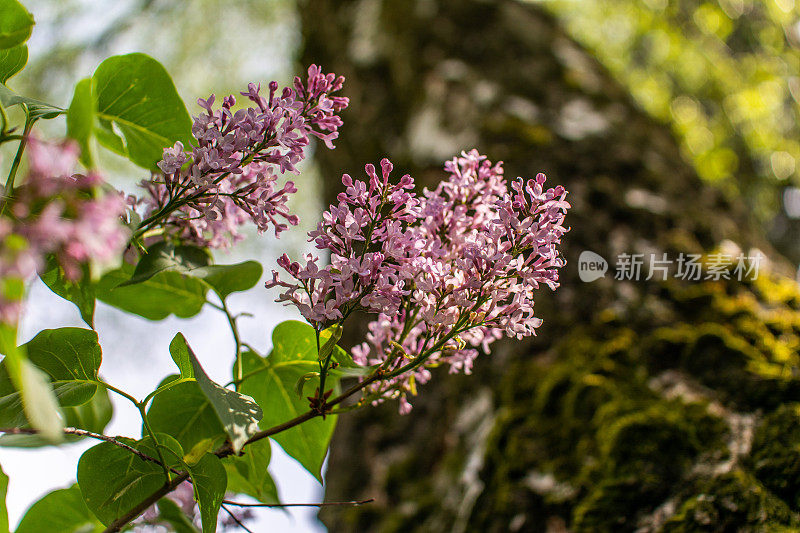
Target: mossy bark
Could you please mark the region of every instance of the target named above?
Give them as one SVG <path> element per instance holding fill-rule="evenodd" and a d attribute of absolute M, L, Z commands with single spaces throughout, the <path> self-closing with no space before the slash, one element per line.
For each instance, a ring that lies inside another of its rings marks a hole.
<path fill-rule="evenodd" d="M 667 126 L 655 122 L 634 106 L 628 94 L 540 8 L 508 0 L 309 0 L 299 4 L 305 43 L 303 59 L 347 76 L 346 92 L 352 99 L 335 151 L 318 151 L 328 200 L 340 190 L 339 176 L 387 155 L 398 169 L 430 185 L 442 176 L 442 161 L 471 146 L 505 164 L 507 176 L 532 176 L 541 171 L 571 191 L 565 254 L 568 261 L 557 293 L 542 290 L 536 313 L 545 320 L 535 340 L 503 343 L 480 359 L 472 376 L 439 374 L 419 392 L 412 415 L 399 417 L 394 404 L 340 417 L 329 460 L 327 499 L 376 498 L 374 503 L 356 508 L 326 508 L 320 515 L 332 531 L 694 531 L 767 530 L 799 527 L 800 463 L 798 348 L 800 344 L 800 295 L 781 258 L 772 251 L 737 200 L 701 180 L 683 159 Z M 576 264 L 581 250 L 592 250 L 613 261 L 620 253 L 668 254 L 748 251 L 757 246 L 771 259 L 756 281 L 615 281 L 612 275 L 589 284 L 578 280 Z"/>

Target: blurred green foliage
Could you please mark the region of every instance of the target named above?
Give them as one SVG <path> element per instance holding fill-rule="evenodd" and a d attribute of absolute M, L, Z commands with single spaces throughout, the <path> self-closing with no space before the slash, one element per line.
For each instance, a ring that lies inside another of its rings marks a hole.
<path fill-rule="evenodd" d="M 793 0 L 625 0 L 552 0 L 542 4 L 562 20 L 570 33 L 593 53 L 629 90 L 636 102 L 654 117 L 670 124 L 680 140 L 684 156 L 693 163 L 700 177 L 731 187 L 742 195 L 760 218 L 765 219 L 777 212 L 780 189 L 787 185 L 800 183 L 800 34 L 800 10 Z"/>
<path fill-rule="evenodd" d="M 188 2 L 163 0 L 25 0 L 25 5 L 35 15 L 36 23 L 30 43 L 30 59 L 24 74 L 15 79 L 19 91 L 67 106 L 74 84 L 83 77 L 90 75 L 102 60 L 112 55 L 133 52 L 143 52 L 155 58 L 166 67 L 187 102 L 191 104 L 197 96 L 236 90 L 254 79 L 270 79 L 279 72 L 286 76 L 292 69 L 292 53 L 298 45 L 293 2 L 289 0 L 195 0 Z"/>

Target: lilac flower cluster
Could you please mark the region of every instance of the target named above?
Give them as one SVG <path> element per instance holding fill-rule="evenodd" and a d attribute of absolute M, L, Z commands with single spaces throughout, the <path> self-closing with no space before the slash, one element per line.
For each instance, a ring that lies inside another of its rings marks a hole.
<path fill-rule="evenodd" d="M 276 236 L 290 225 L 298 224 L 297 216 L 289 214 L 286 203 L 290 194 L 297 191 L 291 180 L 282 187 L 277 186 L 278 173 L 297 172 L 297 165 L 303 158 L 311 136 L 318 137 L 331 149 L 342 121 L 338 114 L 349 105 L 349 98 L 331 95 L 341 89 L 345 78 L 323 73 L 317 65 L 311 65 L 305 84 L 296 76 L 293 87 L 285 87 L 279 93 L 277 81 L 269 83 L 269 96 L 260 95 L 260 85 L 249 84 L 248 91 L 240 93 L 250 102 L 249 107 L 233 111 L 237 99 L 232 95 L 224 98 L 220 108 L 214 108 L 215 98 L 213 94 L 207 100 L 199 99 L 198 104 L 206 111 L 195 118 L 192 131 L 197 144 L 189 154 L 180 142 L 165 150 L 158 166 L 162 173 L 142 183 L 147 193 L 141 200 L 133 199 L 132 204 L 144 204 L 143 217 L 153 223 L 160 223 L 183 240 L 205 247 L 223 248 L 242 238 L 237 228 L 251 220 L 261 232 L 273 227 Z"/>
<path fill-rule="evenodd" d="M 308 321 L 320 329 L 339 320 L 343 321 L 354 311 L 361 309 L 376 312 L 398 309 L 409 292 L 404 287 L 410 273 L 404 269 L 408 257 L 416 254 L 415 248 L 417 243 L 405 228 L 419 217 L 419 202 L 413 191 L 413 179 L 405 174 L 397 184 L 388 183 L 392 165 L 386 158 L 381 163 L 381 177 L 372 164 L 365 166 L 370 182 L 355 181 L 346 173 L 341 180 L 347 189 L 337 197 L 340 203 L 326 211 L 316 230 L 309 233 L 310 240 L 316 241 L 317 248 L 330 251 L 330 264 L 320 269 L 318 265 L 319 258 L 309 254 L 304 265 L 291 261 L 285 253 L 277 263 L 296 279 L 297 283 L 281 282 L 277 272 L 273 271 L 273 280 L 267 283 L 267 287 L 281 286 L 287 289 L 278 299 L 295 305 Z"/>
<path fill-rule="evenodd" d="M 378 365 L 389 379 L 378 381 L 367 388 L 370 399 L 400 398 L 402 413 L 411 409 L 406 395 L 415 393 L 415 385 L 430 380 L 430 367 L 448 364 L 452 372 L 470 372 L 479 347 L 488 353 L 490 344 L 504 334 L 518 338 L 533 335 L 542 321 L 534 315 L 534 293 L 542 282 L 552 289 L 558 288 L 558 269 L 565 265 L 556 248 L 567 229 L 562 225 L 569 205 L 565 200 L 566 192 L 561 186 L 544 190 L 545 175 L 526 181 L 520 178 L 507 185 L 500 162 L 494 166 L 474 149 L 444 164 L 448 177 L 433 191 L 425 190 L 421 197 L 413 192 L 413 181 L 407 174 L 396 184 L 389 184 L 390 163 L 384 159 L 380 178 L 368 164 L 369 184 L 344 176 L 342 180 L 346 188 L 310 236 L 318 248 L 330 251 L 330 265 L 320 268 L 316 257 L 307 256 L 304 266 L 283 256 L 278 263 L 295 280 L 283 281 L 276 271 L 267 287 L 281 286 L 286 289 L 277 300 L 295 305 L 318 331 L 345 320 L 354 310 L 378 314 L 370 324 L 366 342 L 352 350 L 355 363 L 365 366 Z"/>
<path fill-rule="evenodd" d="M 18 320 L 21 309 L 21 285 L 42 267 L 47 254 L 53 254 L 63 269 L 68 279 L 77 280 L 82 276 L 83 266 L 90 263 L 108 266 L 116 261 L 127 244 L 129 233 L 121 218 L 126 211 L 124 197 L 116 192 L 99 192 L 104 180 L 96 173 L 85 175 L 73 173 L 78 157 L 77 145 L 69 142 L 58 145 L 43 143 L 32 137 L 27 141 L 31 167 L 26 182 L 15 191 L 0 220 L 0 279 L 2 283 L 0 294 L 0 321 L 13 324 Z"/>

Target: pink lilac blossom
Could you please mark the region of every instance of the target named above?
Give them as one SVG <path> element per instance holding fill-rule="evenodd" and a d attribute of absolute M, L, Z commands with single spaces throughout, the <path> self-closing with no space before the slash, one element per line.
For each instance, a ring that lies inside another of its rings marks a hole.
<path fill-rule="evenodd" d="M 242 238 L 237 228 L 251 220 L 261 233 L 272 227 L 277 235 L 300 220 L 288 212 L 287 197 L 297 191 L 291 180 L 280 188 L 277 175 L 287 172 L 298 173 L 297 164 L 303 159 L 311 136 L 318 137 L 331 149 L 342 121 L 338 114 L 349 105 L 349 98 L 331 95 L 341 89 L 345 78 L 323 73 L 317 65 L 311 65 L 305 84 L 296 76 L 292 87 L 285 87 L 278 93 L 278 82 L 270 82 L 268 97 L 260 94 L 261 85 L 249 84 L 247 91 L 241 93 L 250 103 L 249 107 L 233 111 L 236 100 L 233 94 L 224 98 L 219 108 L 214 107 L 217 98 L 212 94 L 207 100 L 199 99 L 198 104 L 206 111 L 195 118 L 191 131 L 198 145 L 191 147 L 191 154 L 180 142 L 164 150 L 162 160 L 156 164 L 162 172 L 142 184 L 147 194 L 141 199 L 133 199 L 132 206 L 142 205 L 145 220 L 152 217 L 182 240 L 206 247 L 225 248 Z"/>
<path fill-rule="evenodd" d="M 368 165 L 369 185 L 344 175 L 345 192 L 338 195 L 339 205 L 330 207 L 309 239 L 331 254 L 331 265 L 319 267 L 317 259 L 308 255 L 304 266 L 283 256 L 278 263 L 295 280 L 283 281 L 276 271 L 267 287 L 282 286 L 285 290 L 277 299 L 296 306 L 307 320 L 318 330 L 343 321 L 356 310 L 378 314 L 368 327 L 366 342 L 352 350 L 353 360 L 361 366 L 379 365 L 388 378 L 367 387 L 369 399 L 399 398 L 401 413 L 411 409 L 406 397 L 431 378 L 429 367 L 448 365 L 451 372 L 470 373 L 480 346 L 487 353 L 492 342 L 504 335 L 519 338 L 534 335 L 542 320 L 534 316 L 534 293 L 542 282 L 552 289 L 558 288 L 558 269 L 565 264 L 556 248 L 567 229 L 562 225 L 569 205 L 565 200 L 567 192 L 560 186 L 544 190 L 545 175 L 526 181 L 519 177 L 508 186 L 500 163 L 493 165 L 475 149 L 444 164 L 448 177 L 433 191 L 425 190 L 420 198 L 413 193 L 413 180 L 405 175 L 396 186 L 387 182 L 391 164 L 384 159 L 382 180 Z"/>
<path fill-rule="evenodd" d="M 295 278 L 297 283 L 283 282 L 273 270 L 273 280 L 267 283 L 267 287 L 281 286 L 287 289 L 277 300 L 294 304 L 310 322 L 320 330 L 336 321 L 346 319 L 353 311 L 360 310 L 396 312 L 409 292 L 405 287 L 405 275 L 401 270 L 408 256 L 415 254 L 417 243 L 404 228 L 419 217 L 419 202 L 413 190 L 413 179 L 405 174 L 397 184 L 389 183 L 392 164 L 385 158 L 381 163 L 381 175 L 371 163 L 365 167 L 370 182 L 355 181 L 346 173 L 341 180 L 347 189 L 338 195 L 339 204 L 326 211 L 316 230 L 309 232 L 310 240 L 315 242 L 318 249 L 330 251 L 330 264 L 320 269 L 317 263 L 319 259 L 310 254 L 305 257 L 305 265 L 290 261 L 286 253 L 278 259 L 278 264 Z"/>
<path fill-rule="evenodd" d="M 79 151 L 74 143 L 48 144 L 31 137 L 28 141 L 28 152 L 30 159 L 30 171 L 24 184 L 16 189 L 0 223 L 0 276 L 5 290 L 30 278 L 43 266 L 46 255 L 53 254 L 70 280 L 77 280 L 83 275 L 83 266 L 89 263 L 108 265 L 117 260 L 127 244 L 129 233 L 121 218 L 125 211 L 124 197 L 115 191 L 102 193 L 103 180 L 97 173 L 73 174 Z M 0 320 L 7 323 L 16 323 L 21 310 L 20 295 L 11 295 L 4 292 L 0 296 Z"/>

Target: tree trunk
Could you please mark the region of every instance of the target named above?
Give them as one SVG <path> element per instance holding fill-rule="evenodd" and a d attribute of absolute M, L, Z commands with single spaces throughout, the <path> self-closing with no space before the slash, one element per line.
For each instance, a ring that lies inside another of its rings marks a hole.
<path fill-rule="evenodd" d="M 537 300 L 537 315 L 545 321 L 533 341 L 499 343 L 492 353 L 480 356 L 472 376 L 438 374 L 420 390 L 411 415 L 399 416 L 393 403 L 340 417 L 329 459 L 326 494 L 329 500 L 375 498 L 375 503 L 353 508 L 330 507 L 320 514 L 332 531 L 721 531 L 798 525 L 800 489 L 800 422 L 797 348 L 800 344 L 800 295 L 783 259 L 773 253 L 739 202 L 702 181 L 683 159 L 668 127 L 653 121 L 634 105 L 626 92 L 540 8 L 508 0 L 309 0 L 301 3 L 305 64 L 315 62 L 347 77 L 344 92 L 352 98 L 335 151 L 318 151 L 328 200 L 334 201 L 343 171 L 360 175 L 363 164 L 388 156 L 398 169 L 429 185 L 443 176 L 442 162 L 473 146 L 493 160 L 503 160 L 508 178 L 546 172 L 549 184 L 563 184 L 570 192 L 562 286 L 554 293 L 545 288 Z M 755 281 L 654 279 L 635 281 L 615 281 L 613 268 L 619 253 L 668 254 L 748 253 L 755 246 L 767 254 Z M 588 249 L 610 260 L 607 277 L 586 284 L 578 279 L 578 256 Z"/>

